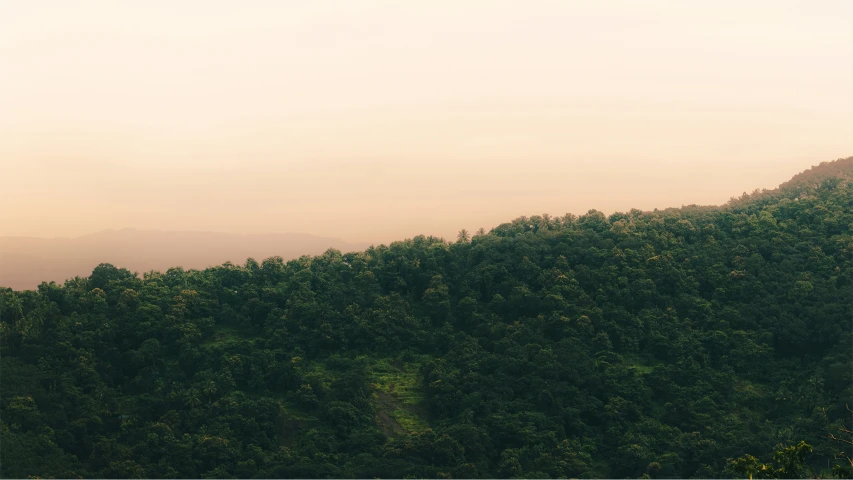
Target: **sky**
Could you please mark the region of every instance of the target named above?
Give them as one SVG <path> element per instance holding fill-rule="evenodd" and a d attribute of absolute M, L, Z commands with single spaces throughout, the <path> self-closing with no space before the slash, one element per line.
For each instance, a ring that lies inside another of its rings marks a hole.
<path fill-rule="evenodd" d="M 853 0 L 719 0 L 711 2 L 659 0 L 532 1 L 474 0 L 414 2 L 354 0 L 339 1 L 93 0 L 0 1 L 0 235 L 71 237 L 117 228 L 261 233 L 299 232 L 382 244 L 424 233 L 453 238 L 459 229 L 490 228 L 522 215 L 606 212 L 716 204 L 757 188 L 772 188 L 811 166 L 853 154 Z"/>

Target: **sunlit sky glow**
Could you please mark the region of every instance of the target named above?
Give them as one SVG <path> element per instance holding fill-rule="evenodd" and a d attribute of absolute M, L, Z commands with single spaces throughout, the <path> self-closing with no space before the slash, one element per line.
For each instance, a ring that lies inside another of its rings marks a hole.
<path fill-rule="evenodd" d="M 488 228 L 521 215 L 662 208 L 687 204 L 719 204 L 745 191 L 773 187 L 812 165 L 853 154 L 853 4 L 850 0 L 596 1 L 253 1 L 149 0 L 144 2 L 33 0 L 0 3 L 0 235 L 75 236 L 110 228 L 213 231 L 253 233 L 298 232 L 380 243 L 424 233 L 452 237 L 461 228 Z"/>

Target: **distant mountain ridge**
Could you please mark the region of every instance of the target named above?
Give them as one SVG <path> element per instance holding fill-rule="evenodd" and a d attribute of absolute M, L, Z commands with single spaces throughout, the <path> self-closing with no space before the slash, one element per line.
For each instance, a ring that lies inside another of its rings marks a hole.
<path fill-rule="evenodd" d="M 141 273 L 152 270 L 165 271 L 170 268 L 200 269 L 228 262 L 243 264 L 247 258 L 263 259 L 277 255 L 287 260 L 306 255 L 319 255 L 331 248 L 347 252 L 365 250 L 370 244 L 348 242 L 334 238 L 295 233 L 273 234 L 234 234 L 217 232 L 141 230 L 126 228 L 115 230 L 109 230 L 74 238 L 43 238 L 14 236 L 0 237 L 0 286 L 16 289 L 34 289 L 43 281 L 61 283 L 76 276 L 88 276 L 98 264 L 109 263 Z M 774 198 L 784 197 L 795 200 L 827 182 L 831 183 L 853 178 L 853 156 L 822 163 L 800 173 L 773 189 L 757 190 L 732 199 L 724 205 L 693 205 L 667 208 L 662 211 L 673 212 L 686 209 L 691 210 L 714 211 L 721 209 L 759 208 Z M 528 220 L 523 217 L 495 228 L 497 232 L 510 228 L 512 223 Z"/>
<path fill-rule="evenodd" d="M 170 231 L 127 229 L 109 230 L 74 238 L 43 238 L 16 236 L 0 237 L 0 285 L 18 290 L 35 288 L 43 281 L 61 283 L 76 276 L 88 276 L 99 263 L 112 263 L 140 273 L 152 270 L 162 271 L 178 266 L 188 269 L 200 269 L 230 261 L 241 264 L 248 258 L 262 259 L 278 255 L 287 260 L 305 255 L 318 255 L 331 248 L 346 252 L 365 249 L 368 244 L 350 243 L 339 239 L 295 233 L 275 234 L 235 234 L 216 232 Z"/>

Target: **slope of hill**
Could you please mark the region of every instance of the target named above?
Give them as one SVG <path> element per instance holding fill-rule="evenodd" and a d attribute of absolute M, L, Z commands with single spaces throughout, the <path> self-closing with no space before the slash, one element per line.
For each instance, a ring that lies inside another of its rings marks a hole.
<path fill-rule="evenodd" d="M 720 207 L 690 207 L 649 212 L 524 217 L 454 243 L 426 236 L 346 254 L 336 250 L 287 262 L 276 259 L 190 271 L 172 270 L 139 278 L 113 265 L 100 265 L 87 277 L 29 291 L 0 290 L 0 476 L 204 478 L 350 477 L 354 478 L 591 477 L 695 478 L 853 475 L 843 464 L 828 468 L 847 445 L 826 438 L 850 417 L 844 404 L 853 404 L 853 174 L 849 159 L 813 168 L 808 177 L 838 179 L 804 182 L 795 195 L 785 188 L 745 196 Z M 775 450 L 804 440 L 815 447 L 800 466 L 805 447 L 782 451 L 780 470 L 760 470 L 758 461 L 769 461 Z"/>
<path fill-rule="evenodd" d="M 243 263 L 247 258 L 264 258 L 280 256 L 287 260 L 306 255 L 317 255 L 330 248 L 346 251 L 362 250 L 369 245 L 348 243 L 337 239 L 298 234 L 243 235 L 211 232 L 150 231 L 130 229 L 110 230 L 72 239 L 49 239 L 25 237 L 0 237 L 0 285 L 16 289 L 34 289 L 43 281 L 61 283 L 76 276 L 87 276 L 99 263 L 112 263 L 140 273 L 156 270 L 164 271 L 172 267 L 182 267 L 186 269 L 201 269 L 227 262 Z"/>

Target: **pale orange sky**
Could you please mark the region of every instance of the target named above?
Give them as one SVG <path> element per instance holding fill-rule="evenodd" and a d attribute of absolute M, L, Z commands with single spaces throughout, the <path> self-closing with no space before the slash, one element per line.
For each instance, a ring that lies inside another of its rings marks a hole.
<path fill-rule="evenodd" d="M 773 187 L 817 163 L 853 155 L 853 0 L 597 1 L 275 1 L 149 0 L 143 1 L 29 0 L 0 2 L 0 235 L 75 236 L 110 228 L 218 231 L 240 233 L 301 232 L 383 244 L 422 233 L 453 238 L 459 229 L 489 228 L 521 215 L 577 213 L 720 203 L 749 190 Z"/>

